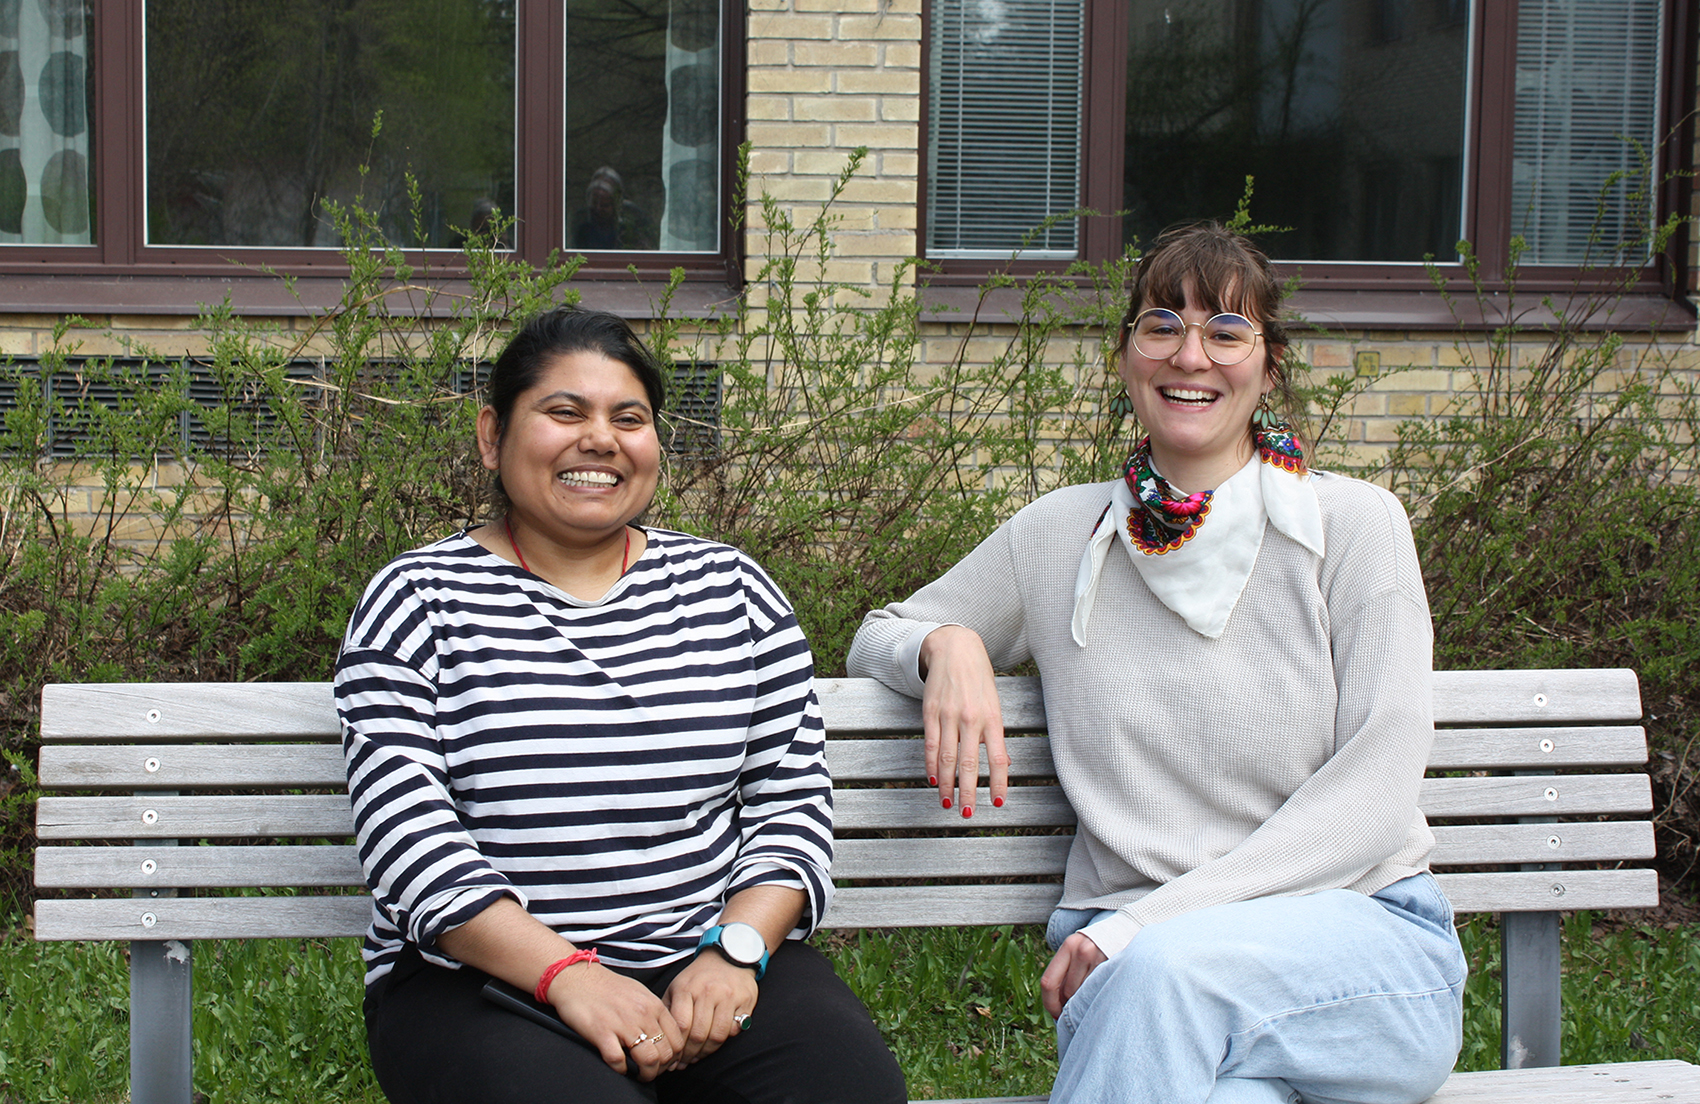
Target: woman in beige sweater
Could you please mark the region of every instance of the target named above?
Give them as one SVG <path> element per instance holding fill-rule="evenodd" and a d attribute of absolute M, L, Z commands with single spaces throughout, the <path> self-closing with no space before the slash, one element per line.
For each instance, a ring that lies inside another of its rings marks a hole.
<path fill-rule="evenodd" d="M 1141 262 L 1121 339 L 1119 372 L 1147 437 L 1135 447 L 1121 480 L 1061 489 L 1029 505 L 945 575 L 907 600 L 868 614 L 850 653 L 849 668 L 923 700 L 929 776 L 944 810 L 975 815 L 980 743 L 989 752 L 991 817 L 1007 798 L 1007 769 L 992 670 L 1034 661 L 1042 678 L 1058 776 L 1079 817 L 1061 902 L 1047 933 L 1056 952 L 1041 985 L 1060 1038 L 1055 1103 L 1420 1102 L 1444 1081 L 1459 1051 L 1464 964 L 1446 900 L 1426 870 L 1433 839 L 1415 802 L 1431 739 L 1431 624 L 1408 522 L 1400 503 L 1380 487 L 1307 469 L 1298 440 L 1270 411 L 1287 386 L 1278 284 L 1266 258 L 1244 239 L 1211 222 L 1166 231 Z"/>

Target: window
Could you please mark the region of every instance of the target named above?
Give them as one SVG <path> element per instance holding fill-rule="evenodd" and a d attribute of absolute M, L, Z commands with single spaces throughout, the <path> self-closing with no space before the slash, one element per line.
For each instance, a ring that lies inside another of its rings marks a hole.
<path fill-rule="evenodd" d="M 1679 182 L 1657 188 L 1653 204 L 1636 204 L 1632 185 L 1644 156 L 1654 179 L 1672 181 L 1693 159 L 1675 128 L 1686 130 L 1694 62 L 1687 4 L 1646 0 L 1207 0 L 938 0 L 929 7 L 926 246 L 929 256 L 949 261 L 1009 255 L 1045 216 L 1079 205 L 1119 215 L 1081 220 L 1080 238 L 1050 234 L 1034 256 L 1103 259 L 1179 220 L 1230 214 L 1253 176 L 1255 220 L 1291 228 L 1264 240 L 1275 257 L 1302 264 L 1308 286 L 1426 289 L 1425 256 L 1455 263 L 1458 240 L 1471 239 L 1490 274 L 1504 267 L 1513 233 L 1527 240 L 1523 264 L 1566 266 L 1614 260 L 1601 247 L 1643 234 L 1658 215 L 1682 209 Z M 1675 247 L 1647 271 L 1672 291 Z"/>
<path fill-rule="evenodd" d="M 229 275 L 231 259 L 306 274 L 339 270 L 334 210 L 356 201 L 375 213 L 385 241 L 409 249 L 457 249 L 469 232 L 489 230 L 497 213 L 519 220 L 497 243 L 539 263 L 554 250 L 587 253 L 590 272 L 625 273 L 627 264 L 724 274 L 730 245 L 725 228 L 741 109 L 742 8 L 725 0 L 369 0 L 358 5 L 316 0 L 43 0 L 0 5 L 0 271 L 79 274 Z"/>

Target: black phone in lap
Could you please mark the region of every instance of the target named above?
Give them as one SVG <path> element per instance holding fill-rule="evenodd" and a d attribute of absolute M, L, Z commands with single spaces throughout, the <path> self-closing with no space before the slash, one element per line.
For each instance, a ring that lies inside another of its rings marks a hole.
<path fill-rule="evenodd" d="M 541 1025 L 594 1051 L 588 1041 L 561 1020 L 551 1004 L 537 1002 L 532 995 L 509 983 L 493 978 L 483 986 L 481 994 L 487 1001 Z"/>

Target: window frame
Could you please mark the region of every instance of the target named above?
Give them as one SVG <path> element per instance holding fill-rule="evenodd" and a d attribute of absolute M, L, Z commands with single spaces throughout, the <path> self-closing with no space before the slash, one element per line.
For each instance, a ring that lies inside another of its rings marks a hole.
<path fill-rule="evenodd" d="M 1473 242 L 1486 291 L 1505 291 L 1511 239 L 1511 139 L 1514 125 L 1517 5 L 1509 0 L 1476 0 L 1472 16 L 1463 201 L 1464 238 Z M 1125 152 L 1127 0 L 1086 0 L 1081 208 L 1110 213 L 1121 207 L 1121 169 Z M 1291 261 L 1275 258 L 1279 270 L 1302 277 L 1299 307 L 1361 315 L 1347 305 L 1369 293 L 1393 293 L 1368 313 L 1392 306 L 1388 324 L 1366 328 L 1456 328 L 1457 322 L 1436 291 L 1425 265 L 1411 262 Z M 1665 4 L 1664 81 L 1659 93 L 1665 134 L 1657 155 L 1664 176 L 1656 198 L 1656 215 L 1692 214 L 1695 130 L 1698 0 L 1670 0 Z M 1689 256 L 1690 228 L 1686 223 L 1626 287 L 1627 297 L 1643 301 L 1634 318 L 1684 314 L 1683 325 L 1693 327 L 1692 313 L 1663 310 L 1651 300 L 1682 301 L 1695 290 Z M 938 304 L 947 308 L 964 306 L 963 289 L 980 286 L 992 272 L 1008 272 L 1019 277 L 1058 271 L 1066 261 L 999 262 L 939 258 L 928 277 Z M 1515 285 L 1529 300 L 1602 282 L 1580 266 L 1524 264 Z M 1101 263 L 1121 253 L 1121 218 L 1107 214 L 1082 218 L 1080 259 Z M 1438 264 L 1450 291 L 1469 290 L 1471 281 L 1461 262 Z M 921 88 L 930 89 L 930 32 L 923 24 Z M 917 239 L 925 257 L 927 205 L 922 179 Z M 924 163 L 930 140 L 924 110 L 920 138 Z"/>
<path fill-rule="evenodd" d="M 143 11 L 135 0 L 91 0 L 92 110 L 96 244 L 84 246 L 12 244 L 0 245 L 0 292 L 9 293 L 10 310 L 192 311 L 208 298 L 207 283 L 244 290 L 258 313 L 301 313 L 293 298 L 263 286 L 280 284 L 276 275 L 259 275 L 258 270 L 301 278 L 302 297 L 310 306 L 333 300 L 348 269 L 336 248 L 189 247 L 145 244 L 145 141 L 143 131 Z M 572 185 L 565 181 L 565 11 L 561 0 L 516 0 L 515 207 L 530 214 L 515 226 L 513 256 L 541 267 L 553 252 L 572 257 L 565 235 Z M 726 222 L 717 252 L 588 252 L 576 280 L 633 283 L 629 265 L 659 285 L 673 268 L 684 268 L 688 281 L 735 287 L 742 270 L 742 242 Z M 722 0 L 721 163 L 722 217 L 731 216 L 737 179 L 736 153 L 745 133 L 746 25 L 742 4 Z M 447 249 L 406 249 L 406 261 L 452 283 L 468 276 L 461 253 Z"/>

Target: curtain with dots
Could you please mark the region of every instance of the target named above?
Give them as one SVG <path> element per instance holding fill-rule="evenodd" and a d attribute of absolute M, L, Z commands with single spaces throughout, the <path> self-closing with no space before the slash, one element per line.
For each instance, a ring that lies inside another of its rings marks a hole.
<path fill-rule="evenodd" d="M 88 23 L 84 0 L 0 0 L 0 242 L 43 244 L 87 244 L 92 242 L 88 111 L 86 95 L 88 76 Z"/>
<path fill-rule="evenodd" d="M 719 182 L 719 5 L 717 0 L 670 0 L 666 54 L 666 86 L 668 103 L 662 148 L 665 208 L 660 237 L 661 250 L 712 251 L 718 248 Z"/>

